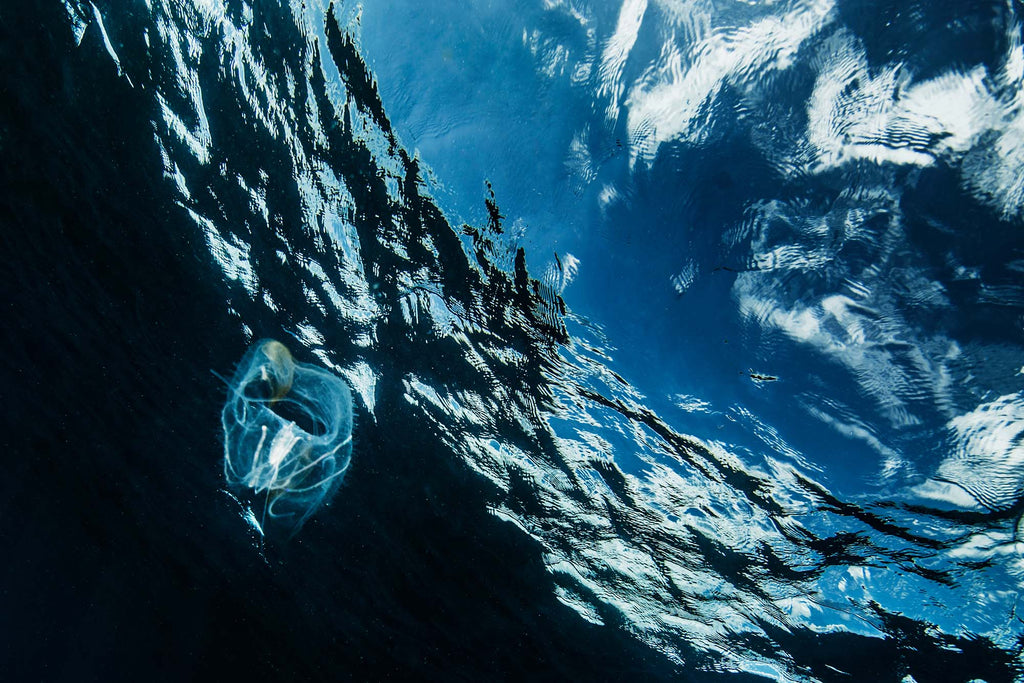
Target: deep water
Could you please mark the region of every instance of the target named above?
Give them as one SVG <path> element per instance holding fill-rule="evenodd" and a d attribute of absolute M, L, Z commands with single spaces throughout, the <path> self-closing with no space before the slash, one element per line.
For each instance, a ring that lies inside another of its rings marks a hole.
<path fill-rule="evenodd" d="M 1019 5 L 975 3 L 957 25 L 965 45 L 953 73 L 913 40 L 953 24 L 952 9 L 914 5 L 886 20 L 912 26 L 897 36 L 862 26 L 869 7 L 816 2 L 726 10 L 629 1 L 615 11 L 582 3 L 477 8 L 462 15 L 440 3 L 436 15 L 479 25 L 457 40 L 392 7 L 395 55 L 382 56 L 380 4 L 277 3 L 65 0 L 0 7 L 0 242 L 4 255 L 2 349 L 4 478 L 0 479 L 0 669 L 5 680 L 1013 680 L 1021 675 L 1024 506 L 1021 189 L 1014 179 L 1021 61 Z M 284 341 L 297 361 L 328 370 L 352 387 L 352 465 L 293 536 L 260 523 L 263 500 L 225 477 L 222 414 L 238 359 L 260 338 Z M 970 100 L 962 117 L 913 118 L 953 92 Z M 436 60 L 462 70 L 431 83 L 402 69 Z M 681 52 L 727 57 L 690 62 L 657 43 L 669 34 Z M 613 94 L 611 103 L 580 94 L 580 84 Z M 910 77 L 884 66 L 901 59 Z M 512 82 L 532 62 L 530 82 Z"/>

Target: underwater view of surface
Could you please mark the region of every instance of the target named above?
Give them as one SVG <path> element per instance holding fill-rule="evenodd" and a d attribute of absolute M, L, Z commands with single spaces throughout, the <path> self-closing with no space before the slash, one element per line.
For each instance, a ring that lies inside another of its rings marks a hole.
<path fill-rule="evenodd" d="M 0 481 L 2 680 L 185 680 L 1014 681 L 1024 676 L 1024 11 L 1021 0 L 473 0 L 277 0 L 49 0 L 0 6 L 0 245 L 3 249 L 3 477 Z"/>

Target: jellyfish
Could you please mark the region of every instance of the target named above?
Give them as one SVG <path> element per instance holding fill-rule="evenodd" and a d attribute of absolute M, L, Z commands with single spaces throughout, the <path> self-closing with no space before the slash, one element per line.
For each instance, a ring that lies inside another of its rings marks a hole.
<path fill-rule="evenodd" d="M 262 509 L 259 530 L 266 535 L 269 530 L 282 530 L 292 537 L 312 515 L 334 495 L 350 463 L 353 425 L 351 393 L 345 382 L 325 369 L 295 361 L 287 347 L 275 340 L 266 339 L 254 343 L 243 357 L 229 385 L 227 400 L 222 413 L 224 436 L 224 472 L 229 486 L 247 491 Z"/>

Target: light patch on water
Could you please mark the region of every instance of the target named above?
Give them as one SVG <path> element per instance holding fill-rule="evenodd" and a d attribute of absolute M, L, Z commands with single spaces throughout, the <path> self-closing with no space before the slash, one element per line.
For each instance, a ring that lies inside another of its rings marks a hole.
<path fill-rule="evenodd" d="M 92 8 L 95 21 L 100 31 L 104 45 L 104 47 L 116 66 L 118 75 L 125 77 L 129 84 L 134 87 L 130 77 L 123 70 L 119 56 L 115 50 L 105 27 L 102 16 L 98 8 L 94 4 L 90 2 Z M 81 37 L 77 36 L 80 43 Z"/>
<path fill-rule="evenodd" d="M 326 340 L 322 333 L 307 321 L 299 323 L 296 327 L 297 333 L 293 336 L 304 346 L 311 349 L 323 346 Z"/>
<path fill-rule="evenodd" d="M 968 493 L 987 509 L 1002 510 L 1016 503 L 1024 492 L 1024 394 L 1016 393 L 1002 396 L 981 404 L 975 409 L 951 419 L 948 426 L 954 436 L 955 448 L 953 453 L 940 464 L 935 477 L 938 482 L 954 484 Z M 933 487 L 922 491 L 936 495 Z"/>
<path fill-rule="evenodd" d="M 173 59 L 175 70 L 175 83 L 165 92 L 158 92 L 157 97 L 163 119 L 168 128 L 180 141 L 184 142 L 198 162 L 205 165 L 210 162 L 211 132 L 204 105 L 202 90 L 199 82 L 197 61 L 199 49 L 196 39 L 189 34 L 183 36 L 176 23 L 161 15 L 156 22 L 159 37 Z M 192 119 L 194 123 L 190 126 L 186 118 Z"/>
<path fill-rule="evenodd" d="M 577 593 L 566 588 L 560 585 L 555 585 L 555 596 L 561 603 L 571 608 L 585 620 L 593 624 L 603 626 L 604 622 L 593 605 Z"/>
<path fill-rule="evenodd" d="M 544 77 L 550 79 L 564 75 L 572 62 L 571 51 L 565 45 L 544 36 L 540 30 L 527 31 L 524 27 L 522 34 L 522 43 L 529 50 L 534 60 L 536 71 Z"/>
<path fill-rule="evenodd" d="M 905 461 L 896 450 L 882 443 L 874 432 L 866 425 L 858 421 L 846 422 L 841 420 L 812 404 L 805 402 L 804 407 L 808 414 L 833 428 L 836 432 L 854 440 L 862 441 L 884 458 L 884 463 L 880 471 L 883 478 L 889 478 L 893 476 L 905 465 Z"/>
<path fill-rule="evenodd" d="M 63 0 L 63 4 L 70 20 L 73 35 L 76 46 L 80 46 L 89 25 L 89 22 L 79 3 L 71 0 Z"/>
<path fill-rule="evenodd" d="M 250 202 L 250 210 L 254 213 L 262 217 L 264 226 L 269 226 L 269 211 L 266 200 L 266 190 L 265 186 L 251 186 L 241 174 L 236 174 L 236 180 L 240 188 L 248 195 Z"/>
<path fill-rule="evenodd" d="M 186 207 L 191 217 L 203 231 L 211 254 L 221 267 L 226 279 L 238 281 L 253 298 L 257 295 L 258 283 L 256 274 L 249 257 L 250 246 L 231 234 L 226 238 L 219 232 L 211 220 Z"/>
<path fill-rule="evenodd" d="M 589 143 L 590 131 L 589 126 L 585 126 L 574 134 L 564 163 L 566 168 L 572 179 L 573 191 L 576 195 L 581 195 L 586 187 L 596 178 L 597 172 L 593 157 L 589 149 Z"/>
<path fill-rule="evenodd" d="M 683 266 L 681 270 L 670 278 L 670 281 L 677 294 L 684 294 L 693 284 L 696 280 L 700 271 L 699 264 L 691 258 Z"/>
<path fill-rule="evenodd" d="M 602 212 L 602 214 L 606 214 L 611 205 L 617 202 L 621 199 L 621 195 L 615 186 L 610 184 L 606 184 L 601 189 L 598 195 L 598 205 Z"/>
<path fill-rule="evenodd" d="M 600 86 L 597 91 L 598 98 L 607 98 L 609 102 L 606 116 L 611 123 L 618 119 L 620 104 L 625 88 L 622 78 L 624 68 L 637 39 L 647 7 L 647 0 L 625 0 L 620 8 L 618 20 L 614 33 L 606 42 L 598 72 Z"/>
<path fill-rule="evenodd" d="M 808 139 L 816 154 L 819 169 L 827 169 L 860 159 L 876 162 L 927 166 L 943 155 L 968 151 L 984 131 L 998 124 L 1001 107 L 985 86 L 987 75 L 984 67 L 978 66 L 964 73 L 948 72 L 930 80 L 914 83 L 911 75 L 901 63 L 891 63 L 874 70 L 869 67 L 866 51 L 859 40 L 840 30 L 821 47 L 825 63 L 821 68 L 808 104 Z"/>
<path fill-rule="evenodd" d="M 711 403 L 695 396 L 684 394 L 674 394 L 670 399 L 674 405 L 687 412 L 711 414 L 718 412 L 713 409 Z"/>
<path fill-rule="evenodd" d="M 871 68 L 862 41 L 841 29 L 821 47 L 822 63 L 807 110 L 807 140 L 815 155 L 815 171 L 831 169 L 858 160 L 905 165 L 929 166 L 940 160 L 959 165 L 964 186 L 1008 219 L 1020 216 L 1024 203 L 1024 58 L 1019 23 L 1011 22 L 1007 34 L 1008 47 L 1001 68 L 993 74 L 983 65 L 948 71 L 928 80 L 915 81 L 913 73 L 899 61 Z"/>
<path fill-rule="evenodd" d="M 375 401 L 376 387 L 380 379 L 379 375 L 365 361 L 358 361 L 350 365 L 342 367 L 321 357 L 321 360 L 325 360 L 325 364 L 336 371 L 344 377 L 353 391 L 362 401 L 369 415 L 375 415 Z"/>
<path fill-rule="evenodd" d="M 741 27 L 716 31 L 684 53 L 671 42 L 665 43 L 657 66 L 631 88 L 626 103 L 628 108 L 627 123 L 630 139 L 630 164 L 650 166 L 663 143 L 676 140 L 700 144 L 708 129 L 703 115 L 726 83 L 734 83 L 740 86 L 763 79 L 768 74 L 788 69 L 801 45 L 830 22 L 834 0 L 813 0 L 796 4 L 793 10 L 780 16 L 767 16 Z"/>

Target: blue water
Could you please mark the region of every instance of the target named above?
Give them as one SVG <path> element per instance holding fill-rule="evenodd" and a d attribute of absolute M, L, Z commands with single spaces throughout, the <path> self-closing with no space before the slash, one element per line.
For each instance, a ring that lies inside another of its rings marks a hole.
<path fill-rule="evenodd" d="M 1 520 L 10 563 L 0 571 L 10 617 L 2 664 L 16 679 L 165 678 L 528 680 L 1013 680 L 1021 675 L 1024 498 L 1024 44 L 1019 3 L 546 1 L 500 3 L 139 1 L 128 6 L 67 0 L 50 6 L 0 9 L 2 181 L 3 246 L 9 257 L 3 372 L 13 400 L 3 431 L 10 461 Z M 343 477 L 329 478 L 284 534 L 265 523 L 270 492 L 286 501 L 298 486 L 286 477 L 250 496 L 244 479 L 225 479 L 222 411 L 239 357 L 265 337 L 285 342 L 297 364 L 352 388 L 351 462 Z"/>

